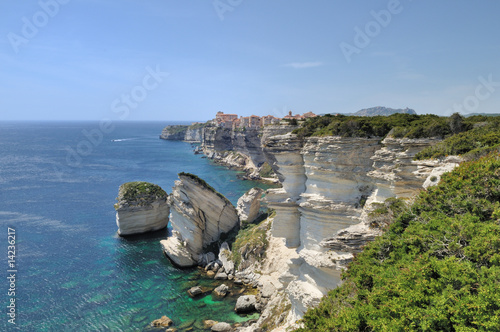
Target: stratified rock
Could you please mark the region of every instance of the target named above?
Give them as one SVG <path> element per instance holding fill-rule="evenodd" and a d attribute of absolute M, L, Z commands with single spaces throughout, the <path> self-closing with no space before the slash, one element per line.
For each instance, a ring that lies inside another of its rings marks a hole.
<path fill-rule="evenodd" d="M 169 199 L 171 207 L 170 211 L 171 213 L 170 221 L 174 231 L 172 235 L 166 240 L 173 243 L 170 245 L 164 246 L 166 255 L 174 260 L 178 252 L 174 250 L 174 244 L 179 243 L 184 244 L 185 249 L 182 249 L 182 254 L 189 253 L 192 261 L 191 266 L 195 265 L 203 252 L 203 248 L 218 240 L 221 234 L 228 232 L 238 225 L 239 220 L 234 205 L 221 194 L 216 191 L 204 181 L 196 176 L 188 173 L 179 173 L 179 180 L 175 182 L 175 186 Z"/>
<path fill-rule="evenodd" d="M 229 332 L 234 331 L 229 323 L 221 322 L 220 322 L 212 326 L 211 331 L 218 332 Z"/>
<path fill-rule="evenodd" d="M 129 182 L 120 186 L 119 193 L 117 198 L 118 202 L 115 206 L 116 211 L 116 223 L 118 227 L 118 234 L 122 236 L 142 233 L 161 229 L 166 227 L 168 223 L 168 218 L 170 209 L 167 200 L 167 194 L 162 188 L 157 185 L 146 182 Z"/>
<path fill-rule="evenodd" d="M 203 294 L 203 293 L 202 289 L 198 286 L 197 286 L 190 288 L 188 291 L 189 296 L 194 297 L 198 296 Z"/>
<path fill-rule="evenodd" d="M 229 287 L 227 285 L 223 284 L 222 284 L 213 290 L 216 296 L 221 297 L 225 297 L 229 291 Z"/>
<path fill-rule="evenodd" d="M 151 326 L 156 327 L 167 327 L 173 324 L 173 321 L 169 318 L 167 316 L 163 316 L 159 319 L 154 320 L 151 324 Z"/>
<path fill-rule="evenodd" d="M 236 313 L 246 313 L 251 312 L 256 310 L 256 305 L 257 301 L 255 296 L 253 295 L 243 295 L 238 298 L 235 308 Z"/>
<path fill-rule="evenodd" d="M 241 223 L 251 223 L 256 219 L 259 214 L 260 208 L 260 203 L 261 197 L 264 191 L 259 188 L 252 188 L 239 198 L 237 204 L 237 210 Z"/>

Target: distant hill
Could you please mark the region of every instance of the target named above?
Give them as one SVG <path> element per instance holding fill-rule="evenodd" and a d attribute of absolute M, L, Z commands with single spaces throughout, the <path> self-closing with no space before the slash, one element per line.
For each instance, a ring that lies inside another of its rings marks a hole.
<path fill-rule="evenodd" d="M 386 107 L 379 106 L 360 110 L 354 113 L 336 113 L 339 114 L 350 116 L 354 115 L 355 116 L 388 116 L 397 113 L 414 114 L 418 114 L 412 109 L 407 108 L 403 109 L 394 109 Z M 331 114 L 337 114 L 335 113 L 328 113 Z M 324 114 L 319 114 L 322 115 L 326 115 Z"/>
<path fill-rule="evenodd" d="M 359 116 L 388 116 L 397 113 L 412 114 L 416 114 L 416 112 L 412 109 L 407 108 L 403 109 L 395 109 L 379 106 L 378 107 L 374 107 L 360 110 L 352 114 L 352 115 Z"/>

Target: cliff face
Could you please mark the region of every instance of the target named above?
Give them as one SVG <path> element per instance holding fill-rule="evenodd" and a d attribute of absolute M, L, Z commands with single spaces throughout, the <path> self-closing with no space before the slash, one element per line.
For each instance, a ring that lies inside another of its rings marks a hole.
<path fill-rule="evenodd" d="M 203 252 L 203 248 L 215 241 L 219 239 L 220 235 L 228 232 L 238 225 L 239 219 L 236 210 L 232 204 L 224 197 L 193 176 L 185 175 L 181 173 L 178 181 L 176 181 L 172 193 L 169 198 L 171 209 L 170 219 L 173 230 L 173 234 L 166 240 L 162 240 L 161 243 L 166 254 L 177 264 L 184 267 L 195 265 Z"/>
<path fill-rule="evenodd" d="M 299 257 L 290 262 L 288 270 L 280 279 L 292 304 L 292 319 L 300 318 L 309 306 L 318 304 L 321 297 L 329 290 L 341 284 L 340 272 L 367 241 L 373 240 L 381 231 L 370 227 L 366 219 L 372 203 L 381 202 L 390 197 L 409 197 L 416 193 L 430 174 L 451 169 L 457 165 L 458 160 L 449 160 L 445 163 L 429 162 L 412 162 L 413 156 L 424 147 L 437 143 L 435 139 L 399 139 L 387 138 L 381 142 L 379 138 L 314 137 L 301 139 L 291 133 L 285 135 L 269 137 L 263 144 L 266 151 L 274 155 L 276 162 L 275 167 L 282 181 L 283 188 L 268 190 L 266 197 L 269 207 L 277 210 L 271 231 L 274 237 L 284 238 L 287 247 L 296 247 Z"/>
<path fill-rule="evenodd" d="M 116 223 L 118 227 L 118 234 L 122 236 L 142 233 L 161 229 L 167 227 L 170 207 L 167 203 L 167 195 L 159 186 L 144 182 L 124 183 L 119 189 L 118 202 L 115 206 L 116 212 Z"/>
<path fill-rule="evenodd" d="M 160 138 L 167 140 L 176 140 L 192 142 L 201 142 L 203 138 L 203 124 L 195 124 L 190 126 L 186 125 L 170 125 L 165 127 L 162 131 Z"/>

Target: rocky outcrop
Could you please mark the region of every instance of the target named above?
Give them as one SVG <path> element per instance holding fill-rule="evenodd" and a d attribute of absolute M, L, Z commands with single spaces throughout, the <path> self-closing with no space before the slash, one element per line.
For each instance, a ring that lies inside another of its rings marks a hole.
<path fill-rule="evenodd" d="M 203 136 L 203 127 L 206 125 L 201 123 L 196 123 L 191 125 L 170 125 L 165 127 L 162 132 L 159 138 L 167 140 L 175 140 L 193 142 L 202 142 Z"/>
<path fill-rule="evenodd" d="M 162 131 L 160 138 L 166 140 L 184 140 L 188 127 L 187 125 L 169 125 L 171 126 L 166 126 Z"/>
<path fill-rule="evenodd" d="M 235 310 L 238 313 L 248 313 L 256 310 L 256 306 L 257 302 L 255 295 L 243 295 L 238 298 L 236 303 Z"/>
<path fill-rule="evenodd" d="M 237 212 L 242 223 L 251 223 L 258 217 L 261 205 L 261 198 L 264 190 L 257 188 L 252 188 L 239 198 L 237 204 Z"/>
<path fill-rule="evenodd" d="M 161 229 L 166 227 L 168 223 L 169 209 L 166 192 L 158 186 L 147 182 L 129 182 L 120 186 L 119 193 L 117 198 L 118 202 L 115 206 L 116 212 L 116 223 L 118 227 L 118 234 L 122 236 L 137 234 Z"/>
<path fill-rule="evenodd" d="M 203 249 L 219 239 L 220 235 L 228 232 L 238 225 L 239 221 L 236 209 L 225 197 L 216 191 L 204 181 L 194 175 L 187 173 L 180 173 L 169 199 L 171 208 L 170 220 L 173 230 L 172 235 L 162 243 L 165 254 L 175 262 L 181 262 L 179 254 L 183 257 L 189 257 L 191 261 L 183 260 L 183 264 L 177 264 L 183 267 L 196 265 L 203 257 Z"/>

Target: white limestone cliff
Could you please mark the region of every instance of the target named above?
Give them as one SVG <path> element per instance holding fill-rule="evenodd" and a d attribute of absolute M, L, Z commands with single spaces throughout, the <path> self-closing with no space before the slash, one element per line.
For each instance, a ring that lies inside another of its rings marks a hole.
<path fill-rule="evenodd" d="M 237 206 L 237 211 L 239 218 L 241 222 L 251 223 L 258 217 L 260 209 L 261 203 L 261 197 L 264 191 L 264 190 L 256 187 L 251 189 L 238 199 Z"/>
<path fill-rule="evenodd" d="M 116 212 L 116 223 L 118 227 L 118 235 L 123 236 L 137 234 L 158 230 L 166 227 L 168 223 L 169 209 L 167 202 L 167 194 L 159 186 L 145 182 L 133 182 L 124 184 L 119 188 L 118 202 L 115 206 Z"/>
<path fill-rule="evenodd" d="M 455 159 L 444 161 L 413 161 L 414 154 L 426 147 L 437 143 L 438 139 L 415 139 L 371 138 L 314 137 L 302 139 L 292 134 L 267 137 L 263 144 L 265 151 L 274 155 L 276 161 L 274 165 L 284 188 L 267 190 L 266 197 L 269 207 L 277 210 L 271 231 L 273 237 L 284 238 L 288 248 L 296 248 L 298 257 L 288 262 L 288 268 L 279 279 L 292 305 L 287 321 L 292 322 L 302 317 L 307 308 L 318 304 L 322 296 L 341 283 L 341 271 L 366 242 L 373 240 L 382 231 L 369 226 L 366 218 L 372 203 L 381 202 L 390 197 L 410 197 L 423 188 L 424 180 L 437 182 L 439 175 L 454 168 L 459 162 Z"/>
<path fill-rule="evenodd" d="M 220 235 L 228 232 L 238 225 L 239 221 L 236 209 L 226 198 L 212 188 L 202 180 L 192 174 L 180 173 L 169 199 L 170 205 L 170 220 L 173 230 L 173 234 L 161 243 L 165 254 L 177 264 L 183 267 L 196 265 L 206 246 L 219 239 Z"/>

